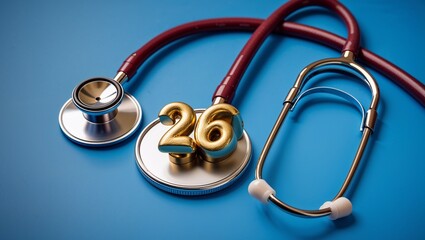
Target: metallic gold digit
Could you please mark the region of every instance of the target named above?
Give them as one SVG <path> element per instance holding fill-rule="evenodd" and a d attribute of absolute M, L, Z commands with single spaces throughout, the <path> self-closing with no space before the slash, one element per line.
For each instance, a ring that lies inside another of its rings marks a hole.
<path fill-rule="evenodd" d="M 243 130 L 243 122 L 238 110 L 231 105 L 223 103 L 210 106 L 200 117 L 196 125 L 195 132 L 195 140 L 200 148 L 201 148 L 204 155 L 205 160 L 212 162 L 220 161 L 220 160 L 229 155 L 236 149 L 238 139 L 242 138 Z"/>
<path fill-rule="evenodd" d="M 163 136 L 160 140 L 158 146 L 159 151 L 169 153 L 170 155 L 170 161 L 177 164 L 183 164 L 193 160 L 196 149 L 196 142 L 188 136 L 192 133 L 196 123 L 196 114 L 192 108 L 186 104 L 181 102 L 174 102 L 163 107 L 159 113 L 160 122 L 165 125 L 173 125 Z"/>

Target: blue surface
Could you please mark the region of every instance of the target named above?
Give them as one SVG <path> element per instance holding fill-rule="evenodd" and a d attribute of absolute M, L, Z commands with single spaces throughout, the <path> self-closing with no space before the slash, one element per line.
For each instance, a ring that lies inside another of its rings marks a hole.
<path fill-rule="evenodd" d="M 112 77 L 124 58 L 138 47 L 166 29 L 189 21 L 217 17 L 239 16 L 265 18 L 283 1 L 256 1 L 249 4 L 242 0 L 196 1 L 39 1 L 3 1 L 0 8 L 2 93 L 0 99 L 2 103 L 0 167 L 0 239 L 317 239 L 424 239 L 425 187 L 425 113 L 424 108 L 385 77 L 372 71 L 380 85 L 382 95 L 377 132 L 373 136 L 349 196 L 354 206 L 353 216 L 333 223 L 326 218 L 308 219 L 291 216 L 271 205 L 264 207 L 248 195 L 247 187 L 253 176 L 256 160 L 281 107 L 281 102 L 301 68 L 315 60 L 339 55 L 334 50 L 298 39 L 271 37 L 260 50 L 242 81 L 234 103 L 240 109 L 253 144 L 253 160 L 245 176 L 229 189 L 204 197 L 179 197 L 160 191 L 145 181 L 135 165 L 134 149 L 136 137 L 145 126 L 154 119 L 162 106 L 173 101 L 185 101 L 196 109 L 209 106 L 212 93 L 249 37 L 247 33 L 231 33 L 201 36 L 175 44 L 156 55 L 141 68 L 137 77 L 125 88 L 139 100 L 144 112 L 142 125 L 135 137 L 115 147 L 103 149 L 90 149 L 73 144 L 61 133 L 58 123 L 58 112 L 76 84 L 84 79 L 96 76 Z M 359 126 L 360 116 L 355 108 L 329 96 L 305 98 L 285 124 L 266 163 L 264 176 L 276 189 L 279 197 L 298 207 L 316 208 L 336 194 L 349 166 L 360 138 Z M 368 1 L 343 1 L 358 19 L 363 34 L 362 45 L 388 59 L 424 82 L 425 1 L 404 1 L 372 0 Z M 298 14 L 291 19 L 345 35 L 344 25 L 335 17 L 323 11 L 309 11 L 313 14 Z M 359 97 L 365 105 L 368 100 L 367 88 L 355 82 L 331 77 L 319 83 L 343 88 Z"/>

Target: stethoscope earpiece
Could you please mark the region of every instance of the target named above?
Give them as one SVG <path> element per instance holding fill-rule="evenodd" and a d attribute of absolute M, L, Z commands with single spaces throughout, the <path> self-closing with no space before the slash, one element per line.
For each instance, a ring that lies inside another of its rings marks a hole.
<path fill-rule="evenodd" d="M 350 200 L 344 197 L 339 197 L 332 201 L 326 201 L 319 209 L 319 211 L 325 211 L 330 210 L 329 217 L 332 220 L 336 220 L 348 216 L 352 213 L 352 204 Z M 264 204 L 267 204 L 269 200 L 272 196 L 276 195 L 276 191 L 263 179 L 254 179 L 249 185 L 248 190 L 249 194 Z"/>
<path fill-rule="evenodd" d="M 121 72 L 114 79 L 104 78 L 91 78 L 80 83 L 74 90 L 72 94 L 72 98 L 67 101 L 62 108 L 59 115 L 59 120 L 60 126 L 64 134 L 73 141 L 82 145 L 98 147 L 113 145 L 126 139 L 134 133 L 140 124 L 142 113 L 141 107 L 135 98 L 129 94 L 125 93 L 121 83 L 125 78 Z"/>
<path fill-rule="evenodd" d="M 255 180 L 248 186 L 248 192 L 254 197 L 264 203 L 270 201 L 282 209 L 295 215 L 307 217 L 320 217 L 328 215 L 333 220 L 341 218 L 350 215 L 352 211 L 352 205 L 350 201 L 343 196 L 347 190 L 353 178 L 365 150 L 368 140 L 373 132 L 377 116 L 377 109 L 380 97 L 380 93 L 378 85 L 376 81 L 369 72 L 354 61 L 354 55 L 350 51 L 345 51 L 340 58 L 330 58 L 317 61 L 309 65 L 302 70 L 298 76 L 293 86 L 289 91 L 284 101 L 282 109 L 268 137 L 258 160 L 255 175 Z M 316 92 L 328 93 L 340 96 L 357 107 L 362 115 L 362 120 L 360 125 L 360 129 L 363 133 L 358 147 L 352 163 L 347 175 L 340 189 L 332 201 L 328 201 L 317 210 L 307 210 L 294 207 L 280 200 L 276 195 L 275 191 L 262 177 L 262 173 L 266 158 L 275 138 L 289 111 L 291 111 L 302 97 Z M 303 91 L 301 90 L 312 77 L 322 73 L 338 70 L 339 73 L 342 69 L 366 83 L 371 91 L 371 101 L 368 109 L 366 112 L 360 101 L 350 94 L 344 91 L 335 88 L 327 87 L 316 87 Z"/>

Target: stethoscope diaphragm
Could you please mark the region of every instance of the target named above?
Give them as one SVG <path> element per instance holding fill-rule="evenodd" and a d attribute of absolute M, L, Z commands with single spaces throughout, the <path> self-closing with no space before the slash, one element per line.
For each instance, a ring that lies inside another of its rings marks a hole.
<path fill-rule="evenodd" d="M 60 126 L 63 132 L 68 138 L 77 143 L 83 145 L 97 147 L 109 146 L 125 140 L 135 132 L 139 125 L 142 115 L 142 111 L 140 105 L 134 97 L 124 92 L 123 88 L 119 82 L 113 79 L 105 78 L 91 78 L 79 84 L 73 91 L 72 98 L 67 101 L 62 108 L 59 115 L 59 120 Z"/>
<path fill-rule="evenodd" d="M 179 164 L 174 163 L 169 160 L 169 154 L 158 150 L 158 144 L 161 138 L 171 127 L 161 124 L 159 117 L 148 125 L 142 132 L 137 140 L 135 152 L 137 165 L 145 178 L 156 187 L 160 189 L 174 194 L 183 195 L 203 195 L 215 192 L 223 189 L 229 186 L 241 177 L 249 164 L 251 156 L 251 142 L 248 135 L 244 129 L 242 136 L 238 142 L 236 148 L 233 153 L 218 162 L 210 162 L 198 157 L 189 163 Z M 194 110 L 198 118 L 205 110 Z"/>

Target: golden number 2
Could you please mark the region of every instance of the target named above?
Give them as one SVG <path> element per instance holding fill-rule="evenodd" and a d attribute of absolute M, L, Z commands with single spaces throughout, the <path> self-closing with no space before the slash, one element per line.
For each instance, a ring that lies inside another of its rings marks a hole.
<path fill-rule="evenodd" d="M 180 102 L 175 102 L 167 105 L 160 111 L 159 116 L 160 122 L 165 125 L 175 125 L 168 130 L 160 140 L 158 147 L 161 152 L 166 152 L 170 154 L 170 160 L 175 163 L 182 164 L 192 161 L 195 157 L 194 155 L 198 145 L 200 148 L 200 152 L 205 160 L 212 162 L 220 160 L 229 155 L 236 149 L 238 140 L 242 137 L 243 131 L 243 122 L 238 110 L 231 105 L 223 103 L 212 106 L 202 113 L 196 124 L 196 115 L 193 109 L 187 104 Z M 189 136 L 195 128 L 195 141 Z"/>
<path fill-rule="evenodd" d="M 195 152 L 196 148 L 196 144 L 192 138 L 188 137 L 192 132 L 195 126 L 196 120 L 196 115 L 194 111 L 191 107 L 184 103 L 180 102 L 174 102 L 169 104 L 162 108 L 159 114 L 159 118 L 161 123 L 165 125 L 174 125 L 163 136 L 160 140 L 158 146 L 159 151 L 168 153 L 179 154 L 187 154 Z"/>

